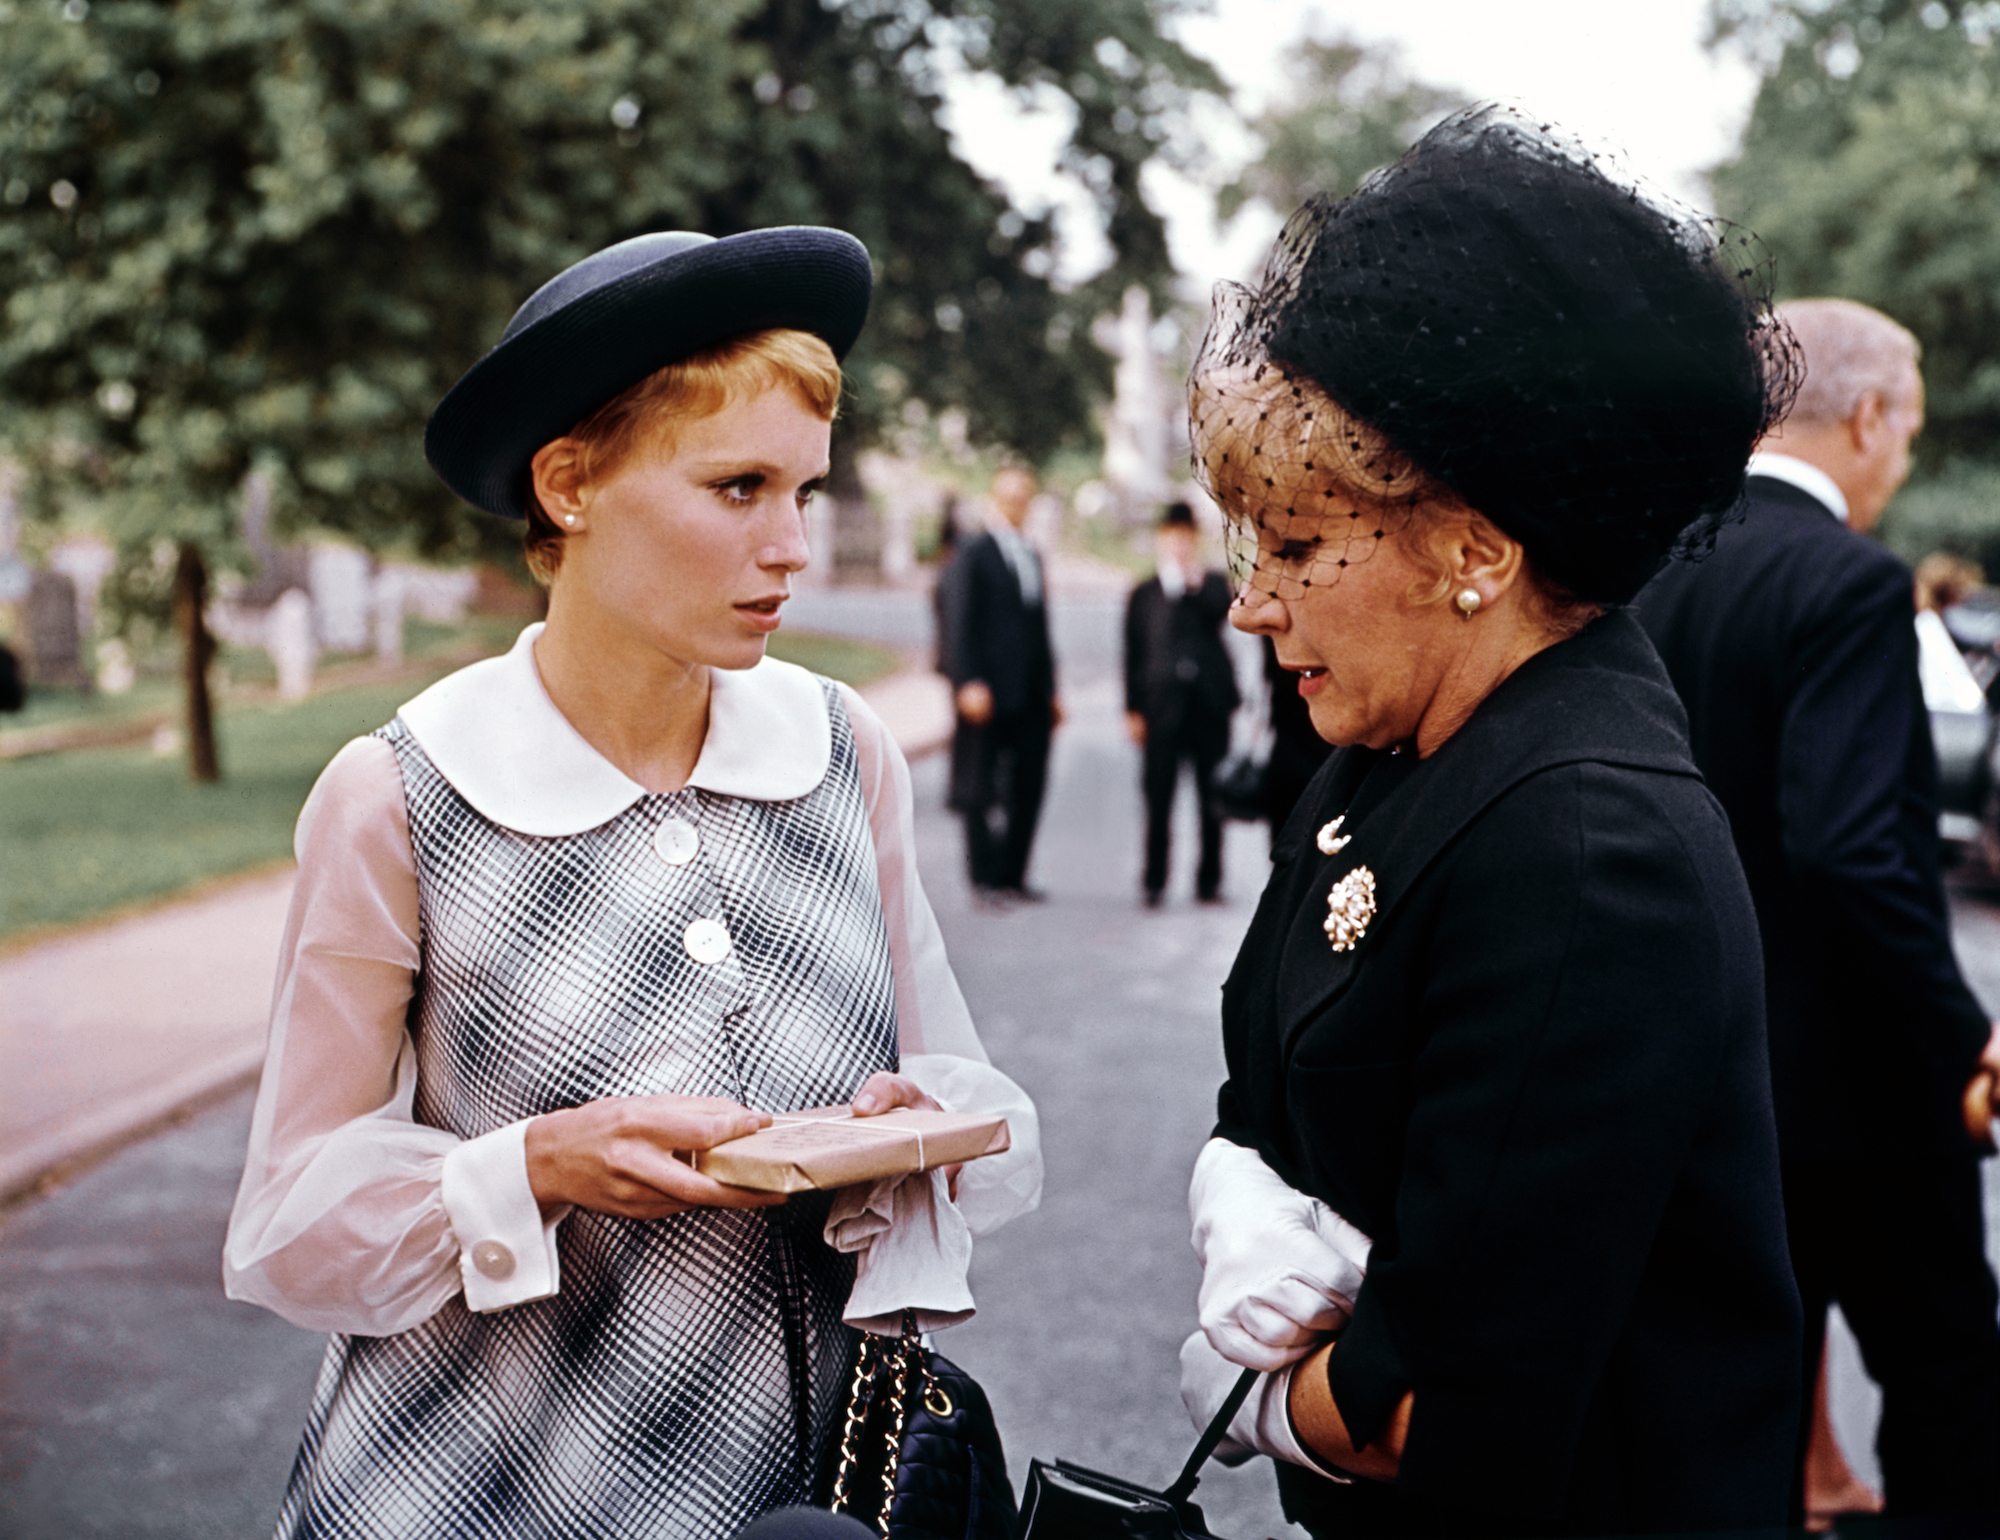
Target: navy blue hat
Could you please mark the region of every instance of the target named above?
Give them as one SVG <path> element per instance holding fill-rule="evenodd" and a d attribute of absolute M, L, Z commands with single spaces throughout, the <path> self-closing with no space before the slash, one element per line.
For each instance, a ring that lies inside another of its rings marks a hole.
<path fill-rule="evenodd" d="M 532 500 L 530 463 L 540 447 L 569 432 L 603 405 L 667 364 L 737 336 L 768 329 L 794 329 L 818 335 L 843 359 L 865 323 L 873 287 L 868 251 L 853 236 L 831 229 L 797 226 L 752 231 L 720 239 L 683 231 L 637 236 L 589 256 L 542 285 L 516 312 L 497 346 L 461 376 L 432 414 L 425 433 L 425 457 L 451 490 L 479 508 L 502 517 L 525 518 Z"/>

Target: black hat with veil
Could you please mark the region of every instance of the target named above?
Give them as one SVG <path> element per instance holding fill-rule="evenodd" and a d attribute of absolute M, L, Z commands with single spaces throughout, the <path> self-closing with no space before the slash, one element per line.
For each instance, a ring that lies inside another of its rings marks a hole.
<path fill-rule="evenodd" d="M 1314 197 L 1289 220 L 1255 289 L 1224 283 L 1191 379 L 1191 431 L 1198 473 L 1235 524 L 1316 528 L 1313 560 L 1274 582 L 1324 585 L 1361 560 L 1417 505 L 1447 495 L 1476 510 L 1521 543 L 1540 578 L 1563 598 L 1609 606 L 1629 601 L 1670 551 L 1699 552 L 1741 500 L 1747 455 L 1796 390 L 1796 350 L 1770 313 L 1768 269 L 1752 236 L 1674 206 L 1550 127 L 1491 104 L 1451 116 L 1345 200 Z"/>

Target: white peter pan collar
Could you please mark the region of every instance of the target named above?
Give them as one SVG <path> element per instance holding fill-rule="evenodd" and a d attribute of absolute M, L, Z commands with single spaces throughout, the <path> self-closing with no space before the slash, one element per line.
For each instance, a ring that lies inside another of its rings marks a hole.
<path fill-rule="evenodd" d="M 440 772 L 480 814 L 522 834 L 551 837 L 575 834 L 605 824 L 648 794 L 589 745 L 557 708 L 542 684 L 531 650 L 543 627 L 539 622 L 526 628 L 509 653 L 468 666 L 438 682 L 402 707 L 398 715 Z M 790 800 L 810 793 L 822 782 L 831 759 L 831 724 L 821 686 L 805 669 L 767 657 L 748 671 L 712 670 L 708 731 L 688 786 L 711 793 L 760 801 Z"/>

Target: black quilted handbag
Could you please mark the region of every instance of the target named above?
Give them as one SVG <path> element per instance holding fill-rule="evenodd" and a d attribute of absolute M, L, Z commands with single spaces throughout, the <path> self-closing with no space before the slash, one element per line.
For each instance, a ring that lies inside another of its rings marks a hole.
<path fill-rule="evenodd" d="M 870 1524 L 887 1540 L 1011 1540 L 1017 1513 L 1000 1438 L 987 1399 L 975 1380 L 921 1343 L 913 1311 L 904 1311 L 901 1337 L 894 1341 L 868 1333 L 862 1335 L 829 1506 Z"/>

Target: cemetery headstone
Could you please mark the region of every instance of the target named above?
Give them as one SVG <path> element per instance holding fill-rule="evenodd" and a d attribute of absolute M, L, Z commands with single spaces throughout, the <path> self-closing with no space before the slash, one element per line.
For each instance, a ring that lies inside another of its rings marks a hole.
<path fill-rule="evenodd" d="M 312 602 L 301 589 L 287 589 L 270 608 L 265 620 L 265 645 L 277 670 L 279 695 L 285 700 L 298 700 L 310 695 L 318 649 L 314 631 Z"/>
<path fill-rule="evenodd" d="M 404 564 L 389 564 L 384 570 L 395 572 L 400 580 L 402 607 L 406 616 L 441 625 L 456 625 L 462 621 L 478 593 L 479 575 L 473 568 L 442 569 Z"/>
<path fill-rule="evenodd" d="M 270 537 L 270 487 L 268 479 L 255 471 L 245 478 L 238 525 L 255 564 L 253 576 L 234 597 L 234 604 L 244 611 L 261 612 L 267 609 L 288 587 L 310 588 L 310 548 L 300 544 L 276 547 Z"/>
<path fill-rule="evenodd" d="M 324 650 L 338 652 L 363 652 L 372 647 L 372 578 L 370 558 L 356 547 L 334 544 L 314 545 L 310 555 L 310 594 L 317 641 Z"/>
<path fill-rule="evenodd" d="M 98 597 L 104 582 L 116 565 L 116 551 L 107 541 L 90 536 L 79 536 L 62 541 L 49 553 L 48 562 L 50 569 L 70 577 L 75 584 L 79 632 L 86 644 L 96 636 Z"/>
<path fill-rule="evenodd" d="M 20 472 L 18 465 L 10 460 L 0 460 L 0 605 L 19 604 L 26 600 L 32 580 L 31 571 L 17 554 L 20 526 L 17 489 Z"/>
<path fill-rule="evenodd" d="M 116 696 L 130 693 L 136 682 L 136 669 L 128 646 L 121 638 L 111 637 L 100 643 L 97 650 L 96 686 L 105 695 Z"/>
<path fill-rule="evenodd" d="M 37 570 L 33 576 L 25 608 L 26 671 L 30 682 L 37 686 L 63 685 L 89 692 L 93 681 L 82 663 L 76 583 L 64 573 Z"/>

